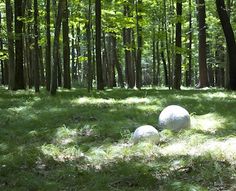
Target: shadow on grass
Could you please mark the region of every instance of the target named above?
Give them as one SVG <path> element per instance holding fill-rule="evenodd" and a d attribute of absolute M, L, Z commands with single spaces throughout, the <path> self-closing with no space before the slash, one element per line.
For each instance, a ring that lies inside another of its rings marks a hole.
<path fill-rule="evenodd" d="M 188 155 L 186 159 L 187 163 L 183 169 L 170 171 L 173 160 L 181 160 L 177 158 L 162 157 L 150 162 L 148 166 L 146 161 L 135 159 L 128 161 L 118 161 L 98 169 L 89 166 L 85 169 L 80 169 L 78 160 L 64 163 L 49 159 L 42 154 L 40 148 L 44 145 L 50 144 L 55 145 L 62 143 L 54 140 L 64 139 L 63 135 L 57 137 L 59 128 L 63 127 L 67 130 L 77 132 L 75 141 L 70 144 L 81 148 L 84 153 L 91 148 L 98 148 L 106 144 L 112 144 L 126 139 L 126 133 L 133 132 L 136 127 L 145 124 L 156 126 L 158 115 L 165 106 L 172 104 L 177 104 L 183 106 L 194 116 L 199 116 L 211 113 L 215 113 L 223 118 L 222 128 L 217 129 L 214 134 L 200 130 L 189 130 L 193 133 L 203 134 L 210 137 L 223 138 L 235 135 L 235 122 L 236 104 L 235 93 L 215 90 L 196 90 L 176 91 L 149 89 L 139 91 L 135 90 L 125 90 L 115 89 L 111 91 L 98 92 L 94 91 L 89 94 L 84 90 L 61 91 L 54 97 L 48 96 L 46 92 L 36 95 L 32 92 L 11 92 L 1 89 L 0 98 L 0 129 L 1 133 L 0 152 L 0 189 L 9 190 L 26 189 L 65 190 L 70 189 L 91 190 L 188 190 L 192 188 L 199 190 L 206 190 L 208 186 L 218 188 L 224 184 L 227 189 L 230 184 L 230 170 L 227 164 L 209 159 L 201 158 L 192 160 Z M 73 139 L 73 135 L 65 133 L 65 139 L 69 138 Z M 55 149 L 51 152 L 60 152 Z M 218 177 L 222 176 L 223 180 Z"/>

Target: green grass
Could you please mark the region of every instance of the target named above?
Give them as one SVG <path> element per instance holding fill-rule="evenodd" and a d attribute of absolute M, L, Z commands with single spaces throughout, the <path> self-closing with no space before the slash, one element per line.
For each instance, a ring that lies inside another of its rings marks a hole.
<path fill-rule="evenodd" d="M 35 95 L 33 91 L 10 92 L 1 87 L 0 92 L 0 190 L 85 190 L 89 191 L 102 190 L 136 191 L 153 190 L 167 191 L 186 190 L 236 190 L 236 93 L 217 89 L 197 90 L 170 91 L 163 89 L 125 90 L 117 89 L 100 92 L 94 91 L 89 93 L 84 89 L 74 89 L 70 91 L 61 90 L 55 97 L 50 97 L 44 90 L 39 94 Z M 158 145 L 144 142 L 134 145 L 131 139 L 132 132 L 140 125 L 149 124 L 157 127 L 157 121 L 158 115 L 164 107 L 171 104 L 177 104 L 186 108 L 191 114 L 192 128 L 178 133 L 167 131 L 162 131 L 162 142 Z"/>

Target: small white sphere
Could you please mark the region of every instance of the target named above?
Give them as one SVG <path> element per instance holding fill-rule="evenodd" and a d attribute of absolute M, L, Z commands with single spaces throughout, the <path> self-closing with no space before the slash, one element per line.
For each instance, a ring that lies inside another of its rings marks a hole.
<path fill-rule="evenodd" d="M 149 125 L 144 125 L 139 127 L 135 130 L 135 131 L 133 135 L 133 137 L 134 143 L 138 143 L 140 141 L 149 141 L 151 142 L 158 143 L 160 139 L 158 131 L 153 126 Z"/>
<path fill-rule="evenodd" d="M 169 129 L 174 131 L 178 131 L 182 129 L 189 128 L 190 126 L 190 116 L 187 110 L 180 106 L 176 105 L 171 105 L 167 107 L 160 113 L 159 118 L 159 127 L 162 129 Z"/>

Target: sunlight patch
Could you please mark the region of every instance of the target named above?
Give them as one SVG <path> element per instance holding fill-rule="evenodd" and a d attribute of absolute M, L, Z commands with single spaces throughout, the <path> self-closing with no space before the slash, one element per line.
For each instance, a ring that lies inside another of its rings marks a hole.
<path fill-rule="evenodd" d="M 208 114 L 207 114 L 199 116 L 192 116 L 191 119 L 191 124 L 192 128 L 200 130 L 206 132 L 214 133 L 220 128 L 225 125 L 223 124 L 226 122 L 224 118 L 214 113 L 210 113 Z"/>

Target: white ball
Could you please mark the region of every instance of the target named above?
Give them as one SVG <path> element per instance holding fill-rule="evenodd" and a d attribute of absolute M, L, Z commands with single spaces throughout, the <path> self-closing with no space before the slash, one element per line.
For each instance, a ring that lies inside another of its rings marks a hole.
<path fill-rule="evenodd" d="M 139 127 L 135 130 L 135 131 L 133 135 L 133 137 L 134 143 L 138 143 L 140 141 L 149 141 L 151 142 L 158 143 L 160 139 L 158 131 L 153 126 L 149 125 L 144 125 Z"/>
<path fill-rule="evenodd" d="M 190 126 L 190 116 L 187 110 L 180 106 L 175 105 L 171 105 L 167 107 L 160 113 L 159 118 L 159 127 L 162 129 L 169 129 L 174 131 L 178 131 L 182 129 L 189 128 Z"/>

